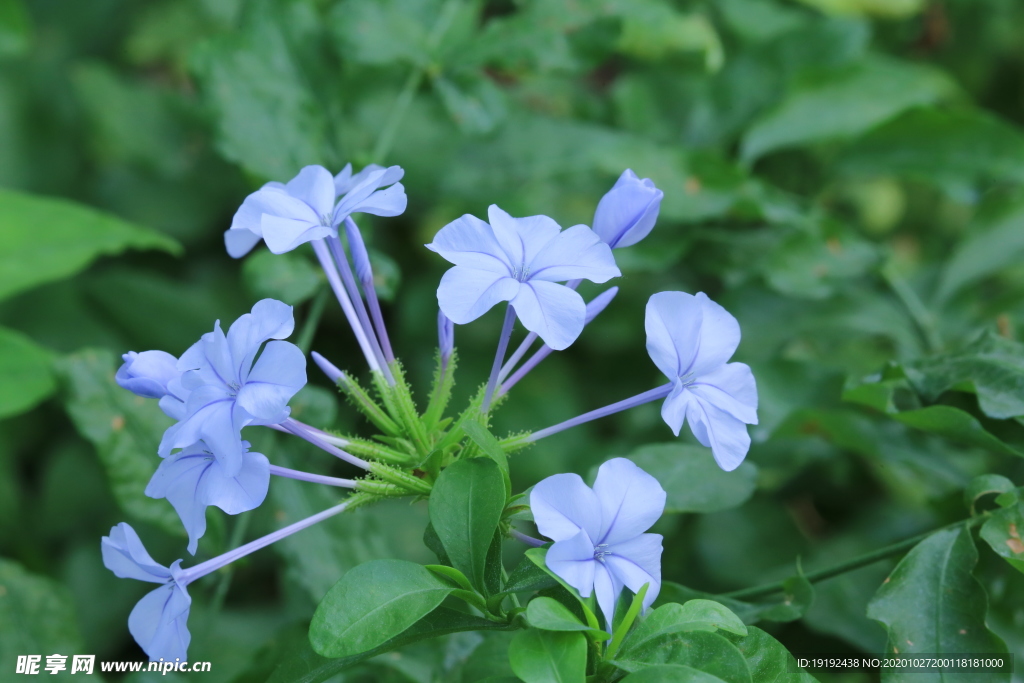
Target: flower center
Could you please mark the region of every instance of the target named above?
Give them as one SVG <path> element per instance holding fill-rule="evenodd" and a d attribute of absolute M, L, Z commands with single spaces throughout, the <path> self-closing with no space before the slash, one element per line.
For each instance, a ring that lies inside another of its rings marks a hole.
<path fill-rule="evenodd" d="M 529 278 L 530 272 L 529 267 L 525 264 L 520 264 L 522 265 L 513 268 L 512 273 L 512 277 L 517 280 L 521 282 L 525 282 Z"/>
<path fill-rule="evenodd" d="M 685 375 L 680 376 L 679 378 L 684 388 L 694 384 L 696 380 L 695 373 L 692 372 Z"/>
<path fill-rule="evenodd" d="M 603 558 L 611 552 L 608 548 L 608 544 L 600 544 L 595 546 L 594 553 L 594 559 L 599 561 L 603 561 Z"/>
<path fill-rule="evenodd" d="M 233 382 L 229 382 L 228 385 L 229 389 L 233 392 L 232 397 L 236 396 L 239 391 L 240 391 L 241 385 L 237 383 Z"/>

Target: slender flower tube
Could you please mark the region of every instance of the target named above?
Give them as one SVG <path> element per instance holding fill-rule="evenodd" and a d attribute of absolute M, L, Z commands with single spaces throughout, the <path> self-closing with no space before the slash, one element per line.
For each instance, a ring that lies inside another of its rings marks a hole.
<path fill-rule="evenodd" d="M 351 479 L 338 478 L 299 471 L 274 465 L 269 465 L 269 473 L 272 475 L 307 482 L 351 489 L 356 488 L 356 481 Z"/>
<path fill-rule="evenodd" d="M 454 349 L 454 324 L 440 309 L 438 312 L 438 344 L 442 371 L 446 370 Z"/>
<path fill-rule="evenodd" d="M 533 433 L 524 438 L 525 442 L 530 443 L 579 425 L 651 402 L 664 398 L 669 395 L 673 388 L 673 383 L 669 383 L 630 398 L 578 416 L 547 428 Z"/>
<path fill-rule="evenodd" d="M 168 567 L 161 565 L 151 558 L 135 531 L 126 523 L 117 524 L 100 543 L 104 565 L 120 578 L 132 578 L 161 585 L 142 598 L 131 612 L 128 621 L 129 631 L 151 660 L 187 660 L 187 651 L 191 638 L 187 625 L 191 602 L 187 587 L 192 582 L 236 560 L 317 523 L 343 512 L 350 504 L 347 501 L 197 565 L 184 570 L 180 568 L 181 560 L 177 560 Z"/>
<path fill-rule="evenodd" d="M 388 362 L 393 362 L 395 358 L 387 332 L 376 291 L 372 267 L 366 247 L 358 227 L 350 217 L 346 217 L 344 222 L 347 236 L 356 272 L 362 286 L 373 320 L 374 326 L 383 349 L 384 355 Z"/>
<path fill-rule="evenodd" d="M 344 285 L 354 306 L 358 321 L 364 335 L 369 341 L 378 363 L 381 367 L 386 367 L 391 359 L 387 358 L 369 317 L 367 310 L 341 242 L 337 237 L 328 237 L 326 241 L 332 257 L 340 273 Z"/>
<path fill-rule="evenodd" d="M 500 373 L 499 380 L 500 386 L 499 395 L 505 394 L 520 380 L 549 355 L 554 351 L 550 346 L 544 345 L 527 361 L 519 368 L 513 376 L 506 381 Z M 617 294 L 619 287 L 612 287 L 597 296 L 587 304 L 585 325 L 589 324 L 607 307 Z M 510 366 L 515 359 L 514 355 L 503 369 L 503 373 Z M 516 352 L 525 351 L 525 341 L 529 341 L 529 336 Z"/>
<path fill-rule="evenodd" d="M 282 427 L 291 433 L 303 439 L 322 450 L 364 470 L 370 470 L 369 463 L 329 443 L 317 434 L 319 430 L 315 430 L 302 423 L 290 419 L 280 423 Z"/>
<path fill-rule="evenodd" d="M 333 364 L 323 356 L 317 352 L 313 351 L 311 357 L 324 374 L 336 385 L 345 378 L 345 373 Z"/>

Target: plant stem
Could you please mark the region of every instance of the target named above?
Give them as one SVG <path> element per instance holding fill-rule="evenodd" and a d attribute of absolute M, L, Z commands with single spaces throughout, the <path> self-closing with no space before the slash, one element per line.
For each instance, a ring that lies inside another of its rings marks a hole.
<path fill-rule="evenodd" d="M 514 308 L 510 302 L 507 306 L 503 325 L 500 333 L 497 350 L 485 393 L 481 412 L 486 413 L 490 407 L 491 400 L 498 383 L 498 379 L 504 360 L 515 322 L 516 316 Z"/>
<path fill-rule="evenodd" d="M 986 520 L 987 514 L 962 521 L 932 530 L 876 550 L 831 567 L 804 574 L 805 578 L 813 584 L 861 568 L 890 557 L 908 551 L 932 534 L 961 526 L 972 528 Z M 765 597 L 784 590 L 784 580 L 722 594 L 722 597 L 741 600 L 750 600 Z"/>
<path fill-rule="evenodd" d="M 215 589 L 210 608 L 212 614 L 217 614 L 222 607 L 233 578 L 234 568 L 230 566 L 222 575 Z M 251 519 L 251 515 L 242 515 L 236 519 L 228 544 L 229 548 L 235 548 L 239 546 L 244 538 Z"/>
<path fill-rule="evenodd" d="M 307 317 L 299 334 L 296 340 L 296 344 L 305 355 L 309 353 L 314 336 L 325 308 L 329 293 L 329 288 L 321 287 L 311 303 L 308 312 Z"/>

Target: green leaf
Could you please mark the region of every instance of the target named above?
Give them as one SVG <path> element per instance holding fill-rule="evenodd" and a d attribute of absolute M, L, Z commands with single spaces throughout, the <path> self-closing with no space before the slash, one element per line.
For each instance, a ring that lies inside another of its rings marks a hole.
<path fill-rule="evenodd" d="M 598 619 L 594 613 L 595 597 L 582 598 L 577 590 L 548 568 L 546 564 L 546 554 L 549 548 L 532 548 L 526 551 L 525 557 L 555 580 L 564 591 L 577 600 L 588 625 L 596 631 L 599 627 Z"/>
<path fill-rule="evenodd" d="M 777 243 L 766 257 L 763 266 L 765 278 L 772 288 L 785 295 L 809 299 L 823 299 L 831 296 L 851 279 L 863 275 L 879 258 L 874 246 L 839 224 L 829 223 L 815 228 L 815 232 L 795 231 Z"/>
<path fill-rule="evenodd" d="M 144 493 L 147 484 L 160 462 L 157 452 L 162 433 L 173 422 L 160 411 L 156 401 L 141 398 L 119 387 L 113 380 L 117 363 L 114 353 L 104 350 L 85 350 L 56 360 L 56 371 L 65 389 L 65 405 L 79 433 L 94 445 L 105 470 L 115 498 L 124 513 L 136 520 L 156 524 L 175 536 L 182 536 L 184 531 L 177 514 L 166 500 L 149 498 Z"/>
<path fill-rule="evenodd" d="M 587 653 L 586 637 L 580 633 L 553 632 L 528 629 L 516 634 L 509 648 L 509 659 L 514 673 L 526 683 L 584 683 L 586 673 Z"/>
<path fill-rule="evenodd" d="M 243 278 L 247 288 L 255 298 L 275 298 L 293 306 L 301 304 L 312 297 L 323 283 L 323 274 L 299 253 L 293 251 L 282 254 L 274 254 L 267 250 L 259 250 L 244 261 L 243 268 Z"/>
<path fill-rule="evenodd" d="M 511 497 L 511 482 L 509 474 L 509 467 L 506 454 L 497 438 L 483 426 L 471 420 L 467 420 L 463 425 L 463 430 L 485 455 L 492 459 L 501 470 L 506 490 L 506 499 Z"/>
<path fill-rule="evenodd" d="M 812 683 L 815 679 L 796 667 L 795 658 L 781 643 L 761 629 L 751 626 L 746 637 L 734 639 L 736 645 L 747 661 L 753 681 L 776 681 L 790 683 Z"/>
<path fill-rule="evenodd" d="M 595 630 L 584 624 L 564 606 L 556 600 L 546 597 L 536 597 L 527 604 L 526 618 L 532 627 L 547 631 L 569 632 L 582 631 L 589 632 L 605 640 L 611 637 L 608 633 L 599 630 Z"/>
<path fill-rule="evenodd" d="M 1018 502 L 1010 506 L 993 512 L 991 517 L 981 528 L 980 535 L 998 555 L 1002 557 L 1013 567 L 1024 573 L 1024 515 L 1024 503 Z"/>
<path fill-rule="evenodd" d="M 813 600 L 813 592 L 809 597 L 806 593 L 806 587 L 794 580 L 799 577 L 791 577 L 792 585 L 777 598 L 763 602 L 755 603 L 734 599 L 724 595 L 717 595 L 693 589 L 671 581 L 663 581 L 662 589 L 655 603 L 660 607 L 674 603 L 686 604 L 694 600 L 707 600 L 721 604 L 734 614 L 745 624 L 752 624 L 762 620 L 781 622 L 787 622 L 802 618 Z M 798 597 L 797 592 L 803 594 Z"/>
<path fill-rule="evenodd" d="M 747 662 L 738 648 L 722 635 L 706 631 L 682 631 L 657 635 L 619 655 L 613 664 L 626 671 L 635 672 L 650 666 L 666 664 L 684 665 L 716 676 L 729 683 L 750 683 L 751 675 Z"/>
<path fill-rule="evenodd" d="M 485 593 L 485 571 L 487 554 L 496 531 L 505 502 L 505 487 L 502 475 L 496 463 L 487 458 L 477 458 L 457 462 L 444 469 L 434 485 L 429 502 L 429 511 L 431 523 L 454 567 L 463 572 L 478 590 Z"/>
<path fill-rule="evenodd" d="M 747 628 L 739 617 L 721 603 L 704 599 L 691 599 L 684 604 L 670 603 L 662 605 L 646 616 L 625 639 L 622 646 L 621 657 L 628 658 L 631 650 L 638 649 L 654 638 L 667 634 L 697 630 L 713 632 L 723 630 L 743 636 L 747 634 Z"/>
<path fill-rule="evenodd" d="M 756 487 L 757 469 L 753 463 L 745 462 L 733 472 L 724 472 L 714 461 L 707 449 L 679 443 L 647 444 L 634 451 L 628 458 L 656 478 L 667 493 L 666 512 L 673 513 L 695 512 L 706 513 L 738 507 L 751 497 Z"/>
<path fill-rule="evenodd" d="M 446 565 L 425 565 L 425 568 L 432 572 L 450 580 L 456 584 L 462 589 L 468 592 L 472 592 L 473 588 L 463 573 L 458 570 Z"/>
<path fill-rule="evenodd" d="M 461 130 L 470 135 L 482 135 L 492 132 L 503 122 L 507 115 L 507 106 L 504 93 L 493 81 L 486 77 L 479 76 L 465 84 L 457 83 L 443 77 L 438 77 L 433 81 L 433 85 L 452 119 Z"/>
<path fill-rule="evenodd" d="M 706 67 L 712 71 L 719 69 L 724 61 L 724 54 L 720 38 L 712 24 L 700 13 L 688 15 L 680 13 L 668 3 L 634 0 L 622 14 L 622 29 L 616 46 L 619 51 L 629 56 L 652 61 L 661 60 L 676 53 L 703 52 Z"/>
<path fill-rule="evenodd" d="M 1024 454 L 1000 440 L 985 429 L 978 420 L 966 412 L 954 407 L 942 405 L 933 405 L 925 408 L 897 413 L 893 415 L 895 419 L 909 426 L 945 437 L 953 441 L 981 447 L 997 453 L 1020 456 Z"/>
<path fill-rule="evenodd" d="M 921 12 L 926 5 L 925 0 L 798 0 L 804 4 L 818 9 L 826 13 L 842 15 L 864 15 L 872 17 L 895 19 L 905 19 Z"/>
<path fill-rule="evenodd" d="M 902 654 L 921 653 L 952 654 L 990 654 L 1007 652 L 1005 643 L 986 627 L 987 594 L 972 574 L 978 558 L 970 529 L 966 527 L 937 531 L 920 543 L 903 558 L 868 605 L 868 616 L 880 622 L 886 627 L 889 637 L 889 648 Z M 974 673 L 971 679 L 979 682 L 1003 680 L 1002 674 Z"/>
<path fill-rule="evenodd" d="M 39 654 L 44 656 L 39 671 L 45 675 L 45 655 L 57 653 L 70 655 L 83 652 L 82 641 L 78 631 L 73 599 L 67 589 L 50 579 L 30 573 L 13 561 L 0 558 L 0 658 L 8 676 L 12 676 L 18 655 Z M 67 665 L 70 671 L 70 658 Z"/>
<path fill-rule="evenodd" d="M 290 178 L 305 165 L 324 162 L 329 148 L 327 144 L 328 126 L 325 110 L 305 84 L 304 75 L 285 30 L 293 25 L 284 9 L 278 14 L 263 6 L 247 14 L 250 18 L 241 29 L 222 33 L 212 40 L 199 45 L 192 55 L 191 65 L 203 88 L 208 103 L 216 116 L 217 142 L 220 152 L 228 159 L 238 163 L 257 177 L 284 180 Z M 298 5 L 290 7 L 298 12 Z"/>
<path fill-rule="evenodd" d="M 22 0 L 0 0 L 0 57 L 18 56 L 27 52 L 30 46 L 33 31 L 29 14 Z"/>
<path fill-rule="evenodd" d="M 558 582 L 545 571 L 539 567 L 528 557 L 524 557 L 509 575 L 503 590 L 508 593 L 537 591 L 556 586 Z"/>
<path fill-rule="evenodd" d="M 1019 262 L 1024 254 L 1024 198 L 1018 197 L 1012 201 L 984 212 L 974 220 L 965 233 L 965 239 L 959 243 L 943 269 L 934 300 L 941 303 L 960 290 Z"/>
<path fill-rule="evenodd" d="M 31 339 L 16 331 L 0 327 L 0 419 L 27 411 L 52 394 L 56 387 L 51 367 L 52 361 L 50 352 L 34 343 Z"/>
<path fill-rule="evenodd" d="M 684 681 L 688 683 L 722 683 L 722 679 L 708 673 L 700 671 L 691 667 L 680 665 L 659 665 L 646 668 L 631 674 L 622 679 L 623 683 L 679 683 Z"/>
<path fill-rule="evenodd" d="M 974 478 L 964 490 L 964 501 L 973 517 L 976 513 L 976 503 L 982 497 L 988 495 L 999 495 L 1011 491 L 1016 488 L 1012 481 L 1000 475 L 992 474 L 985 474 Z"/>
<path fill-rule="evenodd" d="M 984 112 L 928 109 L 910 111 L 864 136 L 840 159 L 839 165 L 841 172 L 859 176 L 894 176 L 934 183 L 955 198 L 973 202 L 980 190 L 996 182 L 1024 183 L 1024 135 L 1020 130 Z"/>
<path fill-rule="evenodd" d="M 5 256 L 0 262 L 0 299 L 51 281 L 66 278 L 82 270 L 99 256 L 120 254 L 127 249 L 158 249 L 180 255 L 181 249 L 175 240 L 147 228 L 132 224 L 98 210 L 63 199 L 37 196 L 8 189 L 0 189 L 0 252 Z"/>
<path fill-rule="evenodd" d="M 935 401 L 943 392 L 953 389 L 973 390 L 977 393 L 979 406 L 983 413 L 991 418 L 1004 419 L 1024 415 L 1024 344 L 999 336 L 988 330 L 978 340 L 959 351 L 923 359 L 904 365 L 904 372 L 914 387 L 928 400 Z"/>
<path fill-rule="evenodd" d="M 855 137 L 911 107 L 934 102 L 947 97 L 955 91 L 954 83 L 942 72 L 926 66 L 880 57 L 870 57 L 838 72 L 830 71 L 813 73 L 794 84 L 780 105 L 758 119 L 745 134 L 741 148 L 741 157 L 748 162 L 775 150 L 831 139 Z"/>
<path fill-rule="evenodd" d="M 340 672 L 370 658 L 399 648 L 412 643 L 453 633 L 477 631 L 508 631 L 513 627 L 440 606 L 403 632 L 371 650 L 347 657 L 330 659 L 315 653 L 306 638 L 294 649 L 287 652 L 273 669 L 272 673 L 266 683 L 318 683 L 335 677 Z"/>
<path fill-rule="evenodd" d="M 310 643 L 317 653 L 326 657 L 348 657 L 374 649 L 400 634 L 435 609 L 454 588 L 420 565 L 400 560 L 374 560 L 360 565 L 346 573 L 328 592 L 317 608 L 310 626 Z"/>

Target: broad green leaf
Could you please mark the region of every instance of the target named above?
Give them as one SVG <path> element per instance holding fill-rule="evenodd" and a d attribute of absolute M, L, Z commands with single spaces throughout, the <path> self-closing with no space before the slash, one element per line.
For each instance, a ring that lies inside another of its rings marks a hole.
<path fill-rule="evenodd" d="M 463 430 L 485 455 L 493 460 L 498 466 L 501 471 L 503 480 L 505 485 L 506 499 L 511 498 L 511 481 L 507 456 L 497 438 L 487 429 L 478 423 L 468 419 L 463 425 Z"/>
<path fill-rule="evenodd" d="M 967 286 L 1019 262 L 1024 254 L 1024 198 L 1018 197 L 1013 201 L 986 212 L 973 221 L 963 241 L 959 243 L 943 269 L 935 299 L 939 303 L 946 301 L 949 297 Z"/>
<path fill-rule="evenodd" d="M 655 603 L 659 608 L 675 603 L 686 604 L 695 600 L 705 600 L 721 604 L 745 624 L 753 624 L 763 620 L 782 622 L 788 622 L 801 619 L 813 600 L 813 587 L 810 595 L 798 577 L 791 577 L 788 589 L 779 593 L 777 597 L 758 603 L 748 602 L 731 598 L 725 595 L 717 595 L 692 589 L 671 581 L 663 581 L 662 589 Z"/>
<path fill-rule="evenodd" d="M 724 472 L 714 461 L 707 449 L 679 443 L 646 444 L 634 451 L 628 458 L 656 478 L 667 493 L 666 513 L 682 513 L 687 512 L 706 513 L 737 507 L 750 498 L 756 488 L 757 468 L 753 463 L 745 462 L 733 472 Z"/>
<path fill-rule="evenodd" d="M 743 655 L 729 640 L 719 634 L 706 631 L 683 631 L 658 635 L 619 655 L 614 664 L 625 671 L 634 672 L 650 666 L 665 664 L 684 665 L 716 676 L 729 683 L 751 683 L 751 673 Z"/>
<path fill-rule="evenodd" d="M 177 254 L 182 250 L 173 239 L 149 229 L 129 223 L 109 214 L 65 199 L 38 196 L 7 189 L 0 190 L 0 299 L 51 281 L 68 277 L 83 269 L 99 256 L 120 254 L 127 249 L 157 249 Z"/>
<path fill-rule="evenodd" d="M 986 331 L 978 340 L 959 351 L 923 359 L 904 365 L 904 372 L 916 389 L 928 400 L 936 400 L 940 394 L 951 389 L 972 390 L 977 392 L 979 407 L 989 418 L 1004 419 L 1024 415 L 1024 344 Z"/>
<path fill-rule="evenodd" d="M 662 605 L 646 616 L 624 640 L 620 657 L 627 658 L 630 651 L 641 647 L 650 640 L 665 634 L 697 630 L 714 632 L 720 630 L 731 632 L 742 636 L 747 634 L 747 628 L 739 617 L 722 604 L 711 600 L 701 599 L 691 599 L 684 604 L 670 603 Z"/>
<path fill-rule="evenodd" d="M 997 495 L 1012 491 L 1016 488 L 1012 481 L 1001 475 L 993 474 L 984 474 L 973 479 L 964 491 L 964 503 L 973 516 L 976 512 L 976 502 L 985 495 Z"/>
<path fill-rule="evenodd" d="M 766 257 L 763 264 L 764 276 L 771 287 L 784 295 L 809 299 L 823 299 L 831 296 L 853 278 L 864 275 L 878 260 L 877 250 L 869 243 L 841 225 L 831 223 L 816 227 L 814 232 L 796 231 L 777 242 Z"/>
<path fill-rule="evenodd" d="M 757 120 L 743 138 L 741 156 L 749 162 L 771 151 L 830 139 L 854 137 L 914 106 L 931 103 L 947 96 L 955 90 L 953 83 L 945 74 L 930 67 L 874 56 L 837 72 L 830 71 L 815 73 L 796 83 L 779 106 Z"/>
<path fill-rule="evenodd" d="M 310 643 L 317 653 L 326 657 L 350 657 L 376 648 L 403 632 L 440 605 L 454 587 L 418 564 L 399 560 L 374 560 L 360 565 L 346 573 L 328 592 L 317 608 L 310 626 Z"/>
<path fill-rule="evenodd" d="M 399 648 L 415 642 L 461 632 L 511 630 L 509 626 L 443 607 L 439 607 L 393 638 L 368 651 L 346 657 L 336 658 L 323 657 L 311 648 L 308 639 L 304 638 L 282 654 L 280 661 L 272 666 L 272 672 L 269 678 L 261 677 L 256 680 L 271 683 L 319 683 L 336 677 L 338 673 L 370 658 Z"/>
<path fill-rule="evenodd" d="M 839 163 L 841 172 L 862 176 L 895 176 L 933 183 L 958 199 L 972 201 L 978 196 L 978 192 L 994 183 L 1024 183 L 1024 132 L 984 112 L 926 109 L 917 108 L 877 128 L 860 139 L 844 154 Z"/>
<path fill-rule="evenodd" d="M 0 327 L 0 419 L 27 411 L 54 392 L 56 386 L 51 367 L 52 361 L 50 352 L 34 343 L 31 339 L 16 331 Z"/>
<path fill-rule="evenodd" d="M 274 298 L 294 306 L 304 302 L 313 296 L 323 283 L 324 276 L 321 271 L 300 254 L 294 251 L 281 254 L 274 254 L 262 248 L 246 259 L 242 268 L 243 278 L 248 289 L 257 299 Z"/>
<path fill-rule="evenodd" d="M 646 668 L 631 674 L 622 679 L 623 683 L 680 683 L 684 681 L 688 683 L 722 683 L 722 679 L 708 673 L 700 671 L 691 667 L 680 665 L 659 665 Z"/>
<path fill-rule="evenodd" d="M 563 579 L 548 568 L 546 564 L 546 556 L 548 548 L 532 548 L 526 551 L 525 555 L 528 560 L 532 562 L 557 582 L 559 586 L 550 590 L 554 591 L 554 598 L 559 593 L 568 600 L 568 596 L 574 598 L 588 625 L 595 630 L 599 628 L 599 623 L 595 614 L 596 606 L 596 599 L 594 595 L 588 598 L 582 598 L 578 590 L 571 586 Z M 571 601 L 562 603 L 573 610 L 576 606 Z"/>
<path fill-rule="evenodd" d="M 526 629 L 516 634 L 509 648 L 509 660 L 515 674 L 526 683 L 584 683 L 586 671 L 587 653 L 586 637 L 581 633 L 552 632 L 533 629 Z"/>
<path fill-rule="evenodd" d="M 611 637 L 608 633 L 593 630 L 578 619 L 569 610 L 556 600 L 546 597 L 536 597 L 527 604 L 526 618 L 532 627 L 546 631 L 572 632 L 579 631 L 589 631 L 605 640 Z"/>
<path fill-rule="evenodd" d="M 893 19 L 904 19 L 915 15 L 922 11 L 926 5 L 925 0 L 798 0 L 803 3 L 827 13 L 842 15 L 864 15 L 874 17 Z"/>
<path fill-rule="evenodd" d="M 991 518 L 982 526 L 980 535 L 998 555 L 1002 557 L 1012 566 L 1024 573 L 1024 503 L 1016 502 L 1011 505 L 1002 509 L 994 511 Z"/>
<path fill-rule="evenodd" d="M 184 530 L 178 516 L 166 500 L 150 498 L 144 495 L 145 488 L 160 462 L 157 451 L 162 434 L 173 422 L 160 411 L 156 401 L 139 397 L 118 386 L 113 380 L 117 365 L 115 354 L 105 350 L 85 350 L 57 360 L 55 368 L 64 388 L 65 405 L 79 433 L 94 445 L 106 472 L 115 498 L 123 511 L 134 520 L 157 524 L 175 536 L 183 536 Z"/>
<path fill-rule="evenodd" d="M 969 527 L 937 531 L 920 543 L 903 558 L 868 605 L 868 616 L 882 623 L 889 633 L 889 647 L 902 654 L 922 653 L 951 654 L 989 654 L 1006 652 L 1006 645 L 986 627 L 987 596 L 982 586 L 972 575 L 978 556 Z M 971 680 L 982 682 L 1005 680 L 1002 674 L 974 673 Z M 885 677 L 889 680 L 904 680 L 897 674 Z M 905 680 L 917 680 L 920 676 L 916 675 Z"/>
<path fill-rule="evenodd" d="M 216 115 L 217 142 L 220 153 L 258 177 L 285 181 L 306 165 L 324 162 L 328 153 L 326 112 L 305 83 L 302 70 L 285 33 L 288 15 L 283 8 L 279 15 L 261 8 L 250 13 L 251 17 L 241 29 L 223 33 L 198 48 L 192 54 L 192 70 L 196 73 L 206 95 L 206 100 Z"/>
<path fill-rule="evenodd" d="M 557 581 L 527 557 L 524 557 L 509 575 L 503 590 L 510 593 L 543 590 L 558 585 Z"/>
<path fill-rule="evenodd" d="M 39 669 L 41 674 L 48 675 L 43 669 L 46 655 L 56 653 L 69 655 L 83 652 L 81 636 L 78 632 L 73 600 L 67 589 L 51 579 L 30 573 L 15 562 L 0 557 L 0 660 L 11 679 L 21 678 L 13 674 L 18 655 L 35 654 L 44 655 Z M 71 665 L 68 658 L 68 672 Z"/>
<path fill-rule="evenodd" d="M 23 0 L 0 0 L 0 57 L 7 57 L 21 55 L 27 52 L 32 39 L 32 27 L 30 17 Z"/>
<path fill-rule="evenodd" d="M 942 405 L 935 405 L 919 409 L 896 413 L 892 417 L 909 426 L 943 436 L 953 441 L 981 447 L 997 453 L 1020 456 L 1020 452 L 1005 443 L 983 428 L 978 420 L 966 412 L 954 407 Z"/>
<path fill-rule="evenodd" d="M 812 683 L 816 680 L 804 671 L 796 669 L 794 657 L 781 643 L 761 629 L 752 626 L 745 637 L 733 639 L 737 647 L 746 659 L 753 681 L 774 681 L 790 683 Z"/>
<path fill-rule="evenodd" d="M 703 52 L 706 67 L 712 71 L 718 70 L 724 62 L 724 53 L 720 38 L 711 23 L 701 14 L 682 14 L 669 3 L 648 0 L 644 1 L 633 0 L 622 16 L 622 28 L 616 46 L 619 52 L 642 60 L 657 61 L 677 53 Z"/>
<path fill-rule="evenodd" d="M 485 591 L 485 562 L 505 503 L 505 486 L 502 475 L 496 463 L 488 458 L 475 458 L 457 462 L 444 469 L 434 485 L 429 502 L 429 510 L 431 523 L 454 567 L 463 572 L 478 590 Z"/>

